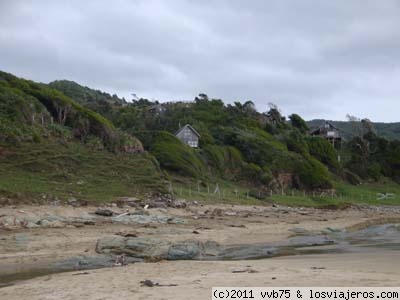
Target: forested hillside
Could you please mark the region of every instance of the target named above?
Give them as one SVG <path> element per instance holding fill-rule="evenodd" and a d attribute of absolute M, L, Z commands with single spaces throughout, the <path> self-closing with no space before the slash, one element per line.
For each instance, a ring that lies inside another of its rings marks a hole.
<path fill-rule="evenodd" d="M 356 137 L 341 130 L 347 140 L 341 149 L 335 149 L 323 138 L 309 136 L 309 125 L 300 116 L 293 114 L 287 119 L 280 114 L 278 107 L 273 105 L 264 113 L 256 111 L 252 102 L 225 104 L 221 99 L 210 99 L 202 93 L 191 102 L 160 103 L 142 99 L 121 107 L 111 107 L 105 114 L 117 127 L 139 137 L 147 150 L 157 158 L 161 166 L 168 171 L 186 176 L 208 180 L 218 177 L 239 182 L 248 183 L 251 177 L 251 183 L 264 186 L 268 189 L 278 189 L 284 187 L 303 189 L 330 189 L 338 178 L 357 184 L 365 180 L 378 180 L 386 175 L 396 180 L 399 176 L 398 172 L 397 141 L 390 142 L 379 136 L 372 126 L 367 128 L 360 122 L 350 125 L 358 131 Z M 200 134 L 200 149 L 194 150 L 180 142 L 172 135 L 184 124 L 192 124 Z M 387 146 L 374 149 L 369 149 L 371 139 L 376 139 Z M 100 112 L 103 108 L 99 107 L 95 110 Z M 310 123 L 315 126 L 321 123 Z"/>
<path fill-rule="evenodd" d="M 0 187 L 0 194 L 16 197 L 21 191 L 41 197 L 52 190 L 51 194 L 64 199 L 73 195 L 89 199 L 111 199 L 122 195 L 143 194 L 149 192 L 166 193 L 171 181 L 189 181 L 204 185 L 209 183 L 228 182 L 240 186 L 266 191 L 279 191 L 285 189 L 294 189 L 306 191 L 325 191 L 335 189 L 339 182 L 355 184 L 380 180 L 385 177 L 399 182 L 400 176 L 400 142 L 395 140 L 390 141 L 380 136 L 370 127 L 364 126 L 357 136 L 350 137 L 340 149 L 335 149 L 325 138 L 309 136 L 310 126 L 298 115 L 283 116 L 277 106 L 272 104 L 263 112 L 258 112 L 251 101 L 228 104 L 219 99 L 211 99 L 203 93 L 190 102 L 160 103 L 142 99 L 128 103 L 123 99 L 66 80 L 44 84 L 18 78 L 10 74 L 0 72 L 0 148 L 1 166 L 4 170 Z M 191 124 L 200 135 L 199 148 L 192 148 L 180 141 L 174 134 L 184 124 Z"/>

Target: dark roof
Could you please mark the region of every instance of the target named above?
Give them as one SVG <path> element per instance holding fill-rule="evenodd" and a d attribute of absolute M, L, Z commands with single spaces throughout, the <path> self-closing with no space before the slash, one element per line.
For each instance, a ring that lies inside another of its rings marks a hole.
<path fill-rule="evenodd" d="M 177 135 L 183 130 L 186 128 L 189 128 L 193 133 L 199 137 L 200 137 L 200 135 L 191 125 L 187 124 L 186 125 L 180 128 L 175 134 L 176 135 Z"/>
<path fill-rule="evenodd" d="M 320 129 L 324 129 L 324 125 L 327 124 L 331 125 L 329 126 L 331 127 L 338 131 L 342 131 L 340 130 L 330 122 L 329 121 L 325 121 L 325 122 L 318 126 L 318 127 L 311 129 L 311 134 L 318 132 Z"/>

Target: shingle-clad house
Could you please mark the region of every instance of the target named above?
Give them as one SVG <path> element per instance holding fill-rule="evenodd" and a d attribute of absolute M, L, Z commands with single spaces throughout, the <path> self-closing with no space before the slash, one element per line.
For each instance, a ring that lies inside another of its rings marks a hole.
<path fill-rule="evenodd" d="M 193 148 L 197 148 L 199 143 L 200 134 L 191 126 L 191 125 L 187 124 L 186 125 L 180 128 L 175 134 L 175 136 L 181 140 L 184 143 Z"/>
<path fill-rule="evenodd" d="M 319 136 L 323 137 L 332 143 L 332 144 L 335 148 L 339 148 L 341 147 L 342 139 L 338 128 L 337 128 L 329 122 L 327 121 L 319 127 L 311 131 L 311 135 L 314 136 Z"/>

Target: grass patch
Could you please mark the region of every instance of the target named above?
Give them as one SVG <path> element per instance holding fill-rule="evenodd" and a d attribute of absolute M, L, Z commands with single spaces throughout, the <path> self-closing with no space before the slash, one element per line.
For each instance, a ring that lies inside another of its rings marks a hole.
<path fill-rule="evenodd" d="M 147 154 L 117 154 L 104 151 L 96 151 L 88 148 L 79 143 L 70 143 L 66 146 L 53 141 L 45 143 L 23 145 L 19 147 L 0 145 L 0 170 L 0 196 L 16 199 L 21 202 L 34 202 L 46 200 L 66 200 L 72 197 L 84 200 L 101 202 L 114 200 L 118 197 L 127 196 L 134 196 L 141 197 L 148 193 L 166 193 L 166 187 L 163 176 L 151 159 Z"/>

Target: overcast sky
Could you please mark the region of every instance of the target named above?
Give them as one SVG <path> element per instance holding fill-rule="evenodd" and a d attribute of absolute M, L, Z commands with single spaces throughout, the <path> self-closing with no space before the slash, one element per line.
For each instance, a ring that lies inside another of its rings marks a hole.
<path fill-rule="evenodd" d="M 400 1 L 396 0 L 203 0 L 164 0 L 62 1 L 0 0 L 0 69 L 35 81 L 48 82 L 58 79 L 67 79 L 131 99 L 130 93 L 162 101 L 182 99 L 189 100 L 201 92 L 228 102 L 253 100 L 260 111 L 266 111 L 268 102 L 275 102 L 285 114 L 296 112 L 307 119 L 320 118 L 343 120 L 347 113 L 377 121 L 400 121 Z"/>

